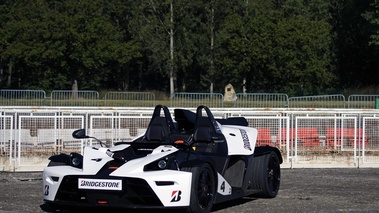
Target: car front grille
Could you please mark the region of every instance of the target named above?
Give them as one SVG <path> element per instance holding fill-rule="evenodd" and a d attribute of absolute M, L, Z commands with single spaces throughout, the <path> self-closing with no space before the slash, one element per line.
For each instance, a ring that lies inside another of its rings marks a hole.
<path fill-rule="evenodd" d="M 163 205 L 150 187 L 145 180 L 137 178 L 122 178 L 122 191 L 78 189 L 78 178 L 95 178 L 99 179 L 99 177 L 93 176 L 65 176 L 62 181 L 57 193 L 55 201 L 58 202 L 73 203 L 79 205 L 99 205 L 99 203 L 104 203 L 105 200 L 107 205 L 117 207 L 158 207 Z"/>

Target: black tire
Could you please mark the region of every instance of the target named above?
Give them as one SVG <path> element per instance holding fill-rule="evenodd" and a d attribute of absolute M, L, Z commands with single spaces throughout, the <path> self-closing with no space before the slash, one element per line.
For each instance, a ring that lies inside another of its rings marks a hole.
<path fill-rule="evenodd" d="M 258 190 L 259 192 L 255 195 L 262 198 L 273 198 L 277 196 L 280 186 L 280 175 L 281 177 L 280 168 L 280 164 L 279 159 L 276 153 L 273 150 L 271 153 L 264 155 L 255 157 L 253 160 L 253 171 L 251 183 L 251 188 Z"/>
<path fill-rule="evenodd" d="M 207 213 L 211 211 L 215 199 L 216 187 L 216 180 L 215 175 L 210 165 L 206 163 L 198 167 L 186 167 L 182 168 L 183 171 L 187 171 L 192 173 L 191 193 L 190 200 L 190 205 L 187 212 L 196 213 Z"/>

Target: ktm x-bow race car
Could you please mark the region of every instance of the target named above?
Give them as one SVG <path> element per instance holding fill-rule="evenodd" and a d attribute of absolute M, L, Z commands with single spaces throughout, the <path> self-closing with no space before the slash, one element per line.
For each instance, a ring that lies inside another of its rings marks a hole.
<path fill-rule="evenodd" d="M 154 110 L 153 114 L 145 134 L 138 137 L 130 142 L 117 142 L 109 148 L 103 145 L 95 147 L 85 147 L 83 154 L 75 153 L 54 155 L 49 158 L 50 162 L 43 172 L 43 182 L 44 204 L 51 209 L 66 209 L 86 206 L 91 207 L 136 209 L 137 208 L 177 208 L 184 209 L 188 212 L 210 212 L 214 204 L 249 196 L 272 198 L 277 196 L 280 185 L 280 165 L 282 161 L 281 153 L 277 148 L 268 146 L 256 146 L 257 130 L 248 126 L 247 120 L 243 117 L 235 117 L 224 119 L 215 119 L 208 106 L 198 106 L 195 112 L 184 109 L 174 109 L 174 120 L 167 106 L 157 105 Z M 73 132 L 73 137 L 77 139 L 94 138 L 85 134 L 84 128 Z"/>

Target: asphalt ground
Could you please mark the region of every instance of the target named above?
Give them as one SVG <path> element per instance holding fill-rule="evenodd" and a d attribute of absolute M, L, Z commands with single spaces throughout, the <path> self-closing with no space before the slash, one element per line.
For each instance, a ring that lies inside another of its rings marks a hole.
<path fill-rule="evenodd" d="M 225 203 L 215 205 L 212 211 L 217 213 L 264 212 L 379 212 L 379 168 L 325 168 L 297 169 L 282 169 L 281 187 L 277 197 L 272 199 L 259 199 L 252 197 L 248 197 Z M 30 173 L 26 172 L 18 173 L 6 172 L 0 172 L 0 213 L 43 213 L 42 182 L 42 172 L 37 172 Z M 144 212 L 168 212 L 159 210 L 144 210 Z M 129 212 L 141 212 L 139 211 L 126 211 Z"/>

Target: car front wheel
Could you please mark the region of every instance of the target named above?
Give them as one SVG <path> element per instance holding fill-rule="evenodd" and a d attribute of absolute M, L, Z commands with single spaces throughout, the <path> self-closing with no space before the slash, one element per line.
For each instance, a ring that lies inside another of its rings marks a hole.
<path fill-rule="evenodd" d="M 191 195 L 190 198 L 190 205 L 187 212 L 196 213 L 207 213 L 211 211 L 214 202 L 216 190 L 216 181 L 214 173 L 210 165 L 206 163 L 198 167 L 188 167 L 182 168 L 183 171 L 187 171 L 192 173 Z"/>

